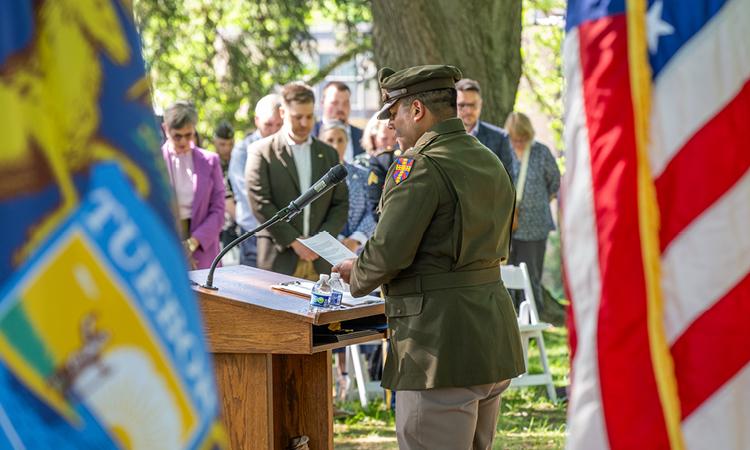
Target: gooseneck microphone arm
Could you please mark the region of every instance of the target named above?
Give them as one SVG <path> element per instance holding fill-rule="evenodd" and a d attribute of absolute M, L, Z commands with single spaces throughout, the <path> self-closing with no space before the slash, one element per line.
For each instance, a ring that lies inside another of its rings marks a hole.
<path fill-rule="evenodd" d="M 214 272 L 218 264 L 224 255 L 230 250 L 252 236 L 278 222 L 287 218 L 291 212 L 288 207 L 279 211 L 270 219 L 252 230 L 248 231 L 234 240 L 226 246 L 222 250 L 213 261 L 210 267 L 206 282 L 202 287 L 207 289 L 218 290 L 213 284 Z"/>
<path fill-rule="evenodd" d="M 346 169 L 343 165 L 339 164 L 330 169 L 324 176 L 305 192 L 292 202 L 286 207 L 280 210 L 268 220 L 256 228 L 245 233 L 224 247 L 220 253 L 216 256 L 211 265 L 207 276 L 206 283 L 201 287 L 212 290 L 218 290 L 213 284 L 214 272 L 219 262 L 226 253 L 237 245 L 261 231 L 277 223 L 282 220 L 289 222 L 307 206 L 331 189 L 346 178 L 347 173 Z"/>

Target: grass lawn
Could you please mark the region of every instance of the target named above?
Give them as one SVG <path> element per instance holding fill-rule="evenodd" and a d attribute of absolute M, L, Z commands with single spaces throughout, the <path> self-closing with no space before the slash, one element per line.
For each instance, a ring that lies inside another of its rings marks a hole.
<path fill-rule="evenodd" d="M 564 447 L 566 403 L 560 402 L 553 404 L 548 400 L 543 386 L 507 390 L 503 395 L 502 407 L 493 449 L 559 449 Z M 384 450 L 397 449 L 393 414 L 386 409 L 382 400 L 370 404 L 366 410 L 362 409 L 358 403 L 348 403 L 338 406 L 355 413 L 352 416 L 336 420 L 334 424 L 334 446 L 336 450 Z M 567 385 L 568 364 L 567 330 L 563 328 L 554 328 L 545 334 L 545 342 L 556 387 Z M 530 373 L 542 372 L 535 346 L 530 350 Z"/>

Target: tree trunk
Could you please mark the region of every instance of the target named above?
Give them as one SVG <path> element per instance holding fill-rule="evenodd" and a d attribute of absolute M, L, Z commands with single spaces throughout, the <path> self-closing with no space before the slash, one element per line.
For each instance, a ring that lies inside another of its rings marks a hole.
<path fill-rule="evenodd" d="M 426 64 L 453 64 L 462 71 L 464 77 L 476 79 L 481 84 L 483 101 L 482 120 L 502 126 L 508 113 L 512 111 L 521 73 L 521 0 L 372 0 L 374 57 L 378 67 L 391 67 L 396 70 L 410 66 Z"/>

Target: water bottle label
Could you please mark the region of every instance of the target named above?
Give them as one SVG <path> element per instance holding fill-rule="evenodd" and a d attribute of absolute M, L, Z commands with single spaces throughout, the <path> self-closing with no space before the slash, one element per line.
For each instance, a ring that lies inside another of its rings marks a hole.
<path fill-rule="evenodd" d="M 343 295 L 341 292 L 334 291 L 331 293 L 330 300 L 330 305 L 333 306 L 340 306 L 341 304 L 342 299 Z"/>
<path fill-rule="evenodd" d="M 311 296 L 310 304 L 311 306 L 320 307 L 326 307 L 328 304 L 329 299 L 329 295 L 322 295 L 317 293 L 313 293 Z"/>

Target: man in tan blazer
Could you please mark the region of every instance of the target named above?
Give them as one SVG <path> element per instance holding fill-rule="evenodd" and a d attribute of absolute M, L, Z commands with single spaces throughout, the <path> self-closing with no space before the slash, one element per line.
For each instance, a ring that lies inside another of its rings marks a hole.
<path fill-rule="evenodd" d="M 314 123 L 314 93 L 310 87 L 300 82 L 292 82 L 282 88 L 280 113 L 284 123 L 280 131 L 249 146 L 245 175 L 250 203 L 254 214 L 260 223 L 265 222 L 305 191 L 332 167 L 338 164 L 338 155 L 336 150 L 311 136 Z M 301 244 L 295 239 L 312 236 L 322 231 L 327 231 L 334 237 L 342 231 L 347 219 L 348 207 L 348 191 L 345 183 L 340 183 L 307 207 L 289 223 L 281 222 L 265 230 L 258 235 L 258 268 L 310 279 L 317 279 L 317 274 L 330 272 L 331 266 L 324 260 Z"/>

